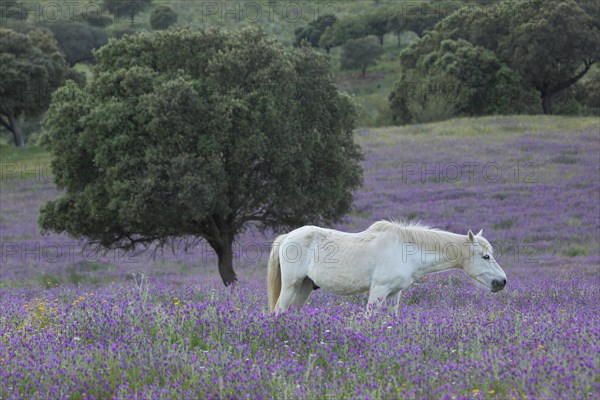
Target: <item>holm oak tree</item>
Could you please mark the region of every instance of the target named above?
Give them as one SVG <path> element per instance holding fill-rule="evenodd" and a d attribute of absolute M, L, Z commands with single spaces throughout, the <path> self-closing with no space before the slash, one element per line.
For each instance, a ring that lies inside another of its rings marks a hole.
<path fill-rule="evenodd" d="M 307 46 L 289 52 L 260 30 L 250 29 L 234 32 L 216 30 L 196 31 L 177 29 L 134 35 L 111 41 L 97 52 L 93 80 L 83 89 L 70 82 L 56 92 L 45 120 L 56 185 L 64 191 L 61 197 L 44 205 L 39 220 L 42 229 L 83 237 L 106 248 L 131 248 L 137 245 L 164 244 L 181 237 L 205 239 L 218 255 L 218 270 L 226 286 L 236 281 L 232 250 L 234 237 L 251 223 L 262 229 L 289 229 L 310 223 L 330 223 L 340 219 L 351 207 L 352 191 L 361 184 L 360 150 L 353 138 L 356 120 L 356 110 L 352 99 L 337 89 L 326 58 Z"/>

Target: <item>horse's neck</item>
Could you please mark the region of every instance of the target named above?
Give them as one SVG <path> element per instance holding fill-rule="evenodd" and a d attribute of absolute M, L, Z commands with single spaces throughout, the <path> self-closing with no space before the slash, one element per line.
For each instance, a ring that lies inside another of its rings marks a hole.
<path fill-rule="evenodd" d="M 450 233 L 444 233 L 444 236 L 448 234 L 456 237 L 457 245 L 452 248 L 458 252 L 452 255 L 448 253 L 449 248 L 442 245 L 434 246 L 434 249 L 430 248 L 419 247 L 416 253 L 416 265 L 413 266 L 416 277 L 422 276 L 428 274 L 435 273 L 457 268 L 462 268 L 464 256 L 461 248 L 458 244 L 462 239 L 461 235 L 458 235 Z M 439 242 L 443 242 L 441 238 Z"/>
<path fill-rule="evenodd" d="M 427 257 L 425 258 L 436 258 L 437 260 L 428 261 L 430 260 L 422 261 L 418 266 L 415 271 L 415 275 L 420 276 L 428 274 L 440 272 L 456 268 L 461 268 L 461 264 L 455 260 L 445 261 L 443 258 L 443 256 L 438 254 L 439 255 Z"/>

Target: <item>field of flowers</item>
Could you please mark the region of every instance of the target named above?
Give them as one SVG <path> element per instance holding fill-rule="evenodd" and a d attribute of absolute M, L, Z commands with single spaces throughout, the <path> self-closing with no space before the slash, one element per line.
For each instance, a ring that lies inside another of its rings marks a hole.
<path fill-rule="evenodd" d="M 382 218 L 417 219 L 439 228 L 460 233 L 482 230 L 496 248 L 496 258 L 508 276 L 508 286 L 493 295 L 457 270 L 428 276 L 403 293 L 399 314 L 390 309 L 367 310 L 365 295 L 338 297 L 316 290 L 305 307 L 279 316 L 267 315 L 266 286 L 266 261 L 272 236 L 264 237 L 251 228 L 239 238 L 236 250 L 239 285 L 225 289 L 217 278 L 214 255 L 202 244 L 186 253 L 178 249 L 140 254 L 114 252 L 98 255 L 86 247 L 85 243 L 60 235 L 41 235 L 37 226 L 38 207 L 57 194 L 47 167 L 30 159 L 2 162 L 0 200 L 0 399 L 27 398 L 51 399 L 158 398 L 354 398 L 583 399 L 600 398 L 600 136 L 598 119 L 541 117 L 462 119 L 433 124 L 362 131 L 359 136 L 365 155 L 365 186 L 356 193 L 354 212 L 335 228 L 355 232 Z"/>

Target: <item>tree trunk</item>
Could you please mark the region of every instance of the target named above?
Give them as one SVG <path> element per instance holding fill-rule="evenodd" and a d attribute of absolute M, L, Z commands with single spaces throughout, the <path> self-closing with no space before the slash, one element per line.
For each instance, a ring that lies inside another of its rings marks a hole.
<path fill-rule="evenodd" d="M 18 118 L 17 118 L 12 115 L 8 116 L 10 128 L 11 132 L 12 130 L 14 142 L 17 147 L 25 147 L 25 144 Z"/>
<path fill-rule="evenodd" d="M 235 283 L 237 281 L 237 277 L 235 272 L 233 268 L 233 255 L 232 240 L 226 240 L 224 244 L 222 252 L 218 256 L 218 267 L 219 273 L 222 279 L 225 286 L 228 286 Z"/>
<path fill-rule="evenodd" d="M 542 87 L 541 92 L 542 106 L 544 114 L 548 115 L 552 114 L 552 103 L 553 97 L 562 91 L 574 84 L 585 75 L 593 64 L 592 62 L 586 62 L 584 68 L 577 74 L 566 80 L 553 84 L 552 86 L 546 85 Z"/>
<path fill-rule="evenodd" d="M 209 243 L 214 250 L 218 258 L 218 271 L 225 286 L 229 286 L 237 281 L 237 277 L 233 267 L 233 235 L 221 234 L 220 240 L 217 241 L 213 240 L 208 240 Z"/>
<path fill-rule="evenodd" d="M 542 93 L 541 97 L 542 101 L 542 105 L 543 111 L 545 115 L 551 115 L 552 113 L 552 100 L 554 93 Z"/>

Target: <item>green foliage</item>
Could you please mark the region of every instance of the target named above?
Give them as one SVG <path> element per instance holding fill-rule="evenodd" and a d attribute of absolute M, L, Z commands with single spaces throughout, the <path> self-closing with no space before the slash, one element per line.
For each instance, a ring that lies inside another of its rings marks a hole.
<path fill-rule="evenodd" d="M 588 115 L 595 116 L 600 115 L 600 70 L 597 68 L 589 72 L 585 77 L 556 96 L 554 108 L 555 112 L 562 115 Z"/>
<path fill-rule="evenodd" d="M 289 53 L 260 30 L 248 29 L 239 32 L 172 30 L 143 33 L 111 41 L 96 53 L 98 61 L 93 80 L 83 89 L 70 82 L 56 93 L 46 119 L 56 185 L 66 193 L 42 208 L 39 222 L 43 229 L 85 237 L 106 247 L 129 248 L 137 244 L 164 243 L 175 237 L 199 237 L 207 240 L 219 257 L 219 271 L 226 285 L 236 280 L 232 265 L 232 241 L 250 220 L 263 229 L 288 229 L 309 223 L 333 223 L 348 211 L 352 198 L 351 193 L 361 182 L 359 147 L 353 141 L 356 113 L 354 103 L 334 86 L 327 59 L 305 46 Z"/>
<path fill-rule="evenodd" d="M 383 51 L 372 38 L 361 38 L 348 40 L 343 46 L 340 61 L 340 66 L 342 70 L 361 69 L 363 79 L 366 74 L 366 70 L 368 66 L 376 65 L 377 61 L 382 55 Z"/>
<path fill-rule="evenodd" d="M 150 24 L 151 28 L 155 30 L 159 30 L 166 29 L 177 22 L 177 15 L 174 10 L 170 7 L 165 5 L 158 5 L 152 12 L 150 16 Z"/>
<path fill-rule="evenodd" d="M 395 83 L 394 88 L 390 94 L 390 107 L 392 111 L 394 121 L 405 124 L 410 123 L 422 123 L 439 121 L 450 118 L 456 115 L 456 99 L 460 92 L 461 86 L 459 82 L 451 77 L 447 76 L 430 77 L 426 75 L 420 75 L 413 73 L 402 74 L 400 80 Z"/>
<path fill-rule="evenodd" d="M 487 103 L 486 112 L 494 114 L 508 115 L 522 113 L 536 114 L 541 112 L 541 108 L 539 102 L 539 98 L 534 89 L 527 85 L 518 73 L 504 64 L 496 72 L 493 81 L 493 85 L 487 97 Z"/>
<path fill-rule="evenodd" d="M 108 39 L 108 34 L 102 29 L 78 22 L 60 21 L 49 23 L 44 23 L 43 26 L 51 31 L 56 39 L 60 48 L 64 54 L 67 62 L 71 67 L 80 62 L 94 62 L 92 50 L 96 49 L 107 43 Z"/>
<path fill-rule="evenodd" d="M 294 46 L 297 47 L 301 46 L 303 41 L 307 41 L 313 47 L 319 47 L 319 43 L 321 36 L 326 28 L 331 26 L 338 20 L 334 15 L 319 16 L 316 20 L 310 22 L 307 27 L 300 27 L 295 30 L 295 37 Z"/>
<path fill-rule="evenodd" d="M 449 39 L 441 40 L 441 35 L 436 33 L 427 36 L 413 45 L 406 51 L 401 53 L 400 60 L 403 72 L 390 95 L 390 102 L 396 121 L 401 123 L 428 122 L 449 118 L 455 115 L 484 115 L 489 113 L 518 111 L 514 96 L 518 99 L 528 94 L 517 74 L 499 61 L 493 52 L 462 39 L 455 40 Z"/>
<path fill-rule="evenodd" d="M 550 1 L 532 0 L 525 2 L 502 2 L 491 7 L 481 8 L 474 6 L 465 7 L 450 15 L 435 26 L 435 30 L 407 48 L 401 55 L 402 74 L 390 96 L 391 107 L 396 121 L 406 123 L 420 120 L 414 111 L 426 109 L 432 92 L 439 92 L 436 82 L 454 82 L 457 86 L 457 91 L 447 91 L 455 99 L 455 115 L 479 115 L 491 113 L 539 112 L 541 104 L 544 113 L 552 113 L 552 98 L 579 80 L 599 58 L 598 31 L 589 15 L 573 1 Z M 577 112 L 577 102 L 573 100 L 562 104 L 561 111 L 571 114 Z M 420 93 L 415 96 L 410 87 L 417 87 Z"/>
<path fill-rule="evenodd" d="M 20 147 L 26 144 L 20 128 L 21 118 L 39 116 L 48 108 L 52 92 L 63 83 L 68 71 L 65 60 L 52 36 L 40 30 L 31 30 L 24 34 L 8 29 L 0 29 L 0 95 L 2 102 L 0 106 L 0 124 L 12 133 L 15 144 Z"/>
<path fill-rule="evenodd" d="M 361 38 L 369 35 L 369 29 L 366 18 L 362 15 L 358 15 L 341 19 L 331 26 L 325 29 L 319 41 L 319 46 L 328 50 L 334 47 L 340 46 L 348 41 L 348 40 Z"/>
<path fill-rule="evenodd" d="M 153 0 L 103 0 L 104 7 L 114 16 L 115 20 L 122 22 L 129 21 L 132 26 L 135 20 L 135 16 L 147 7 L 148 7 Z"/>
<path fill-rule="evenodd" d="M 426 31 L 433 29 L 434 26 L 449 14 L 456 10 L 457 3 L 449 2 L 438 2 L 434 3 L 420 2 L 409 2 L 405 3 L 401 3 L 396 7 L 390 8 L 388 16 L 388 32 L 393 31 L 398 35 L 403 32 L 407 31 L 411 31 L 422 37 Z"/>
<path fill-rule="evenodd" d="M 578 81 L 600 57 L 599 38 L 600 33 L 589 16 L 573 1 L 536 1 L 527 7 L 524 5 L 514 9 L 518 13 L 533 13 L 532 17 L 514 19 L 508 35 L 499 42 L 498 54 L 522 75 L 524 79 L 538 90 L 542 97 L 545 114 L 552 113 L 551 97 Z"/>
<path fill-rule="evenodd" d="M 365 17 L 367 28 L 367 33 L 375 36 L 379 39 L 379 43 L 383 46 L 384 42 L 384 35 L 390 31 L 389 18 L 390 14 L 390 10 L 386 8 L 381 7 L 374 10 L 366 14 Z"/>
<path fill-rule="evenodd" d="M 600 59 L 599 30 L 591 16 L 594 12 L 594 6 L 585 11 L 574 0 L 562 1 L 531 0 L 523 2 L 503 2 L 491 9 L 464 8 L 441 22 L 436 28 L 443 38 L 463 39 L 493 51 L 501 61 L 520 74 L 524 82 L 538 91 L 541 97 L 543 109 L 546 114 L 552 113 L 552 100 L 555 95 L 572 85 L 585 75 L 591 66 Z"/>
<path fill-rule="evenodd" d="M 600 114 L 598 111 L 600 111 L 600 68 L 596 68 L 589 76 L 584 85 L 584 94 L 582 100 L 583 104 L 589 108 L 597 110 L 597 114 Z"/>
<path fill-rule="evenodd" d="M 130 35 L 134 35 L 138 32 L 137 31 L 134 27 L 130 26 L 123 27 L 121 26 L 113 26 L 111 30 L 111 36 L 118 39 L 125 37 L 124 36 Z"/>
<path fill-rule="evenodd" d="M 600 29 L 600 3 L 596 0 L 576 0 L 577 4 L 588 14 L 593 22 L 596 29 Z"/>
<path fill-rule="evenodd" d="M 414 101 L 408 104 L 410 113 L 416 123 L 420 124 L 441 121 L 449 119 L 456 115 L 456 109 L 453 101 L 443 96 L 433 96 L 424 99 L 424 101 Z"/>
<path fill-rule="evenodd" d="M 90 13 L 80 15 L 78 21 L 86 23 L 91 26 L 100 28 L 104 28 L 112 24 L 113 20 L 110 16 L 103 15 L 99 12 L 95 13 L 90 12 Z"/>

